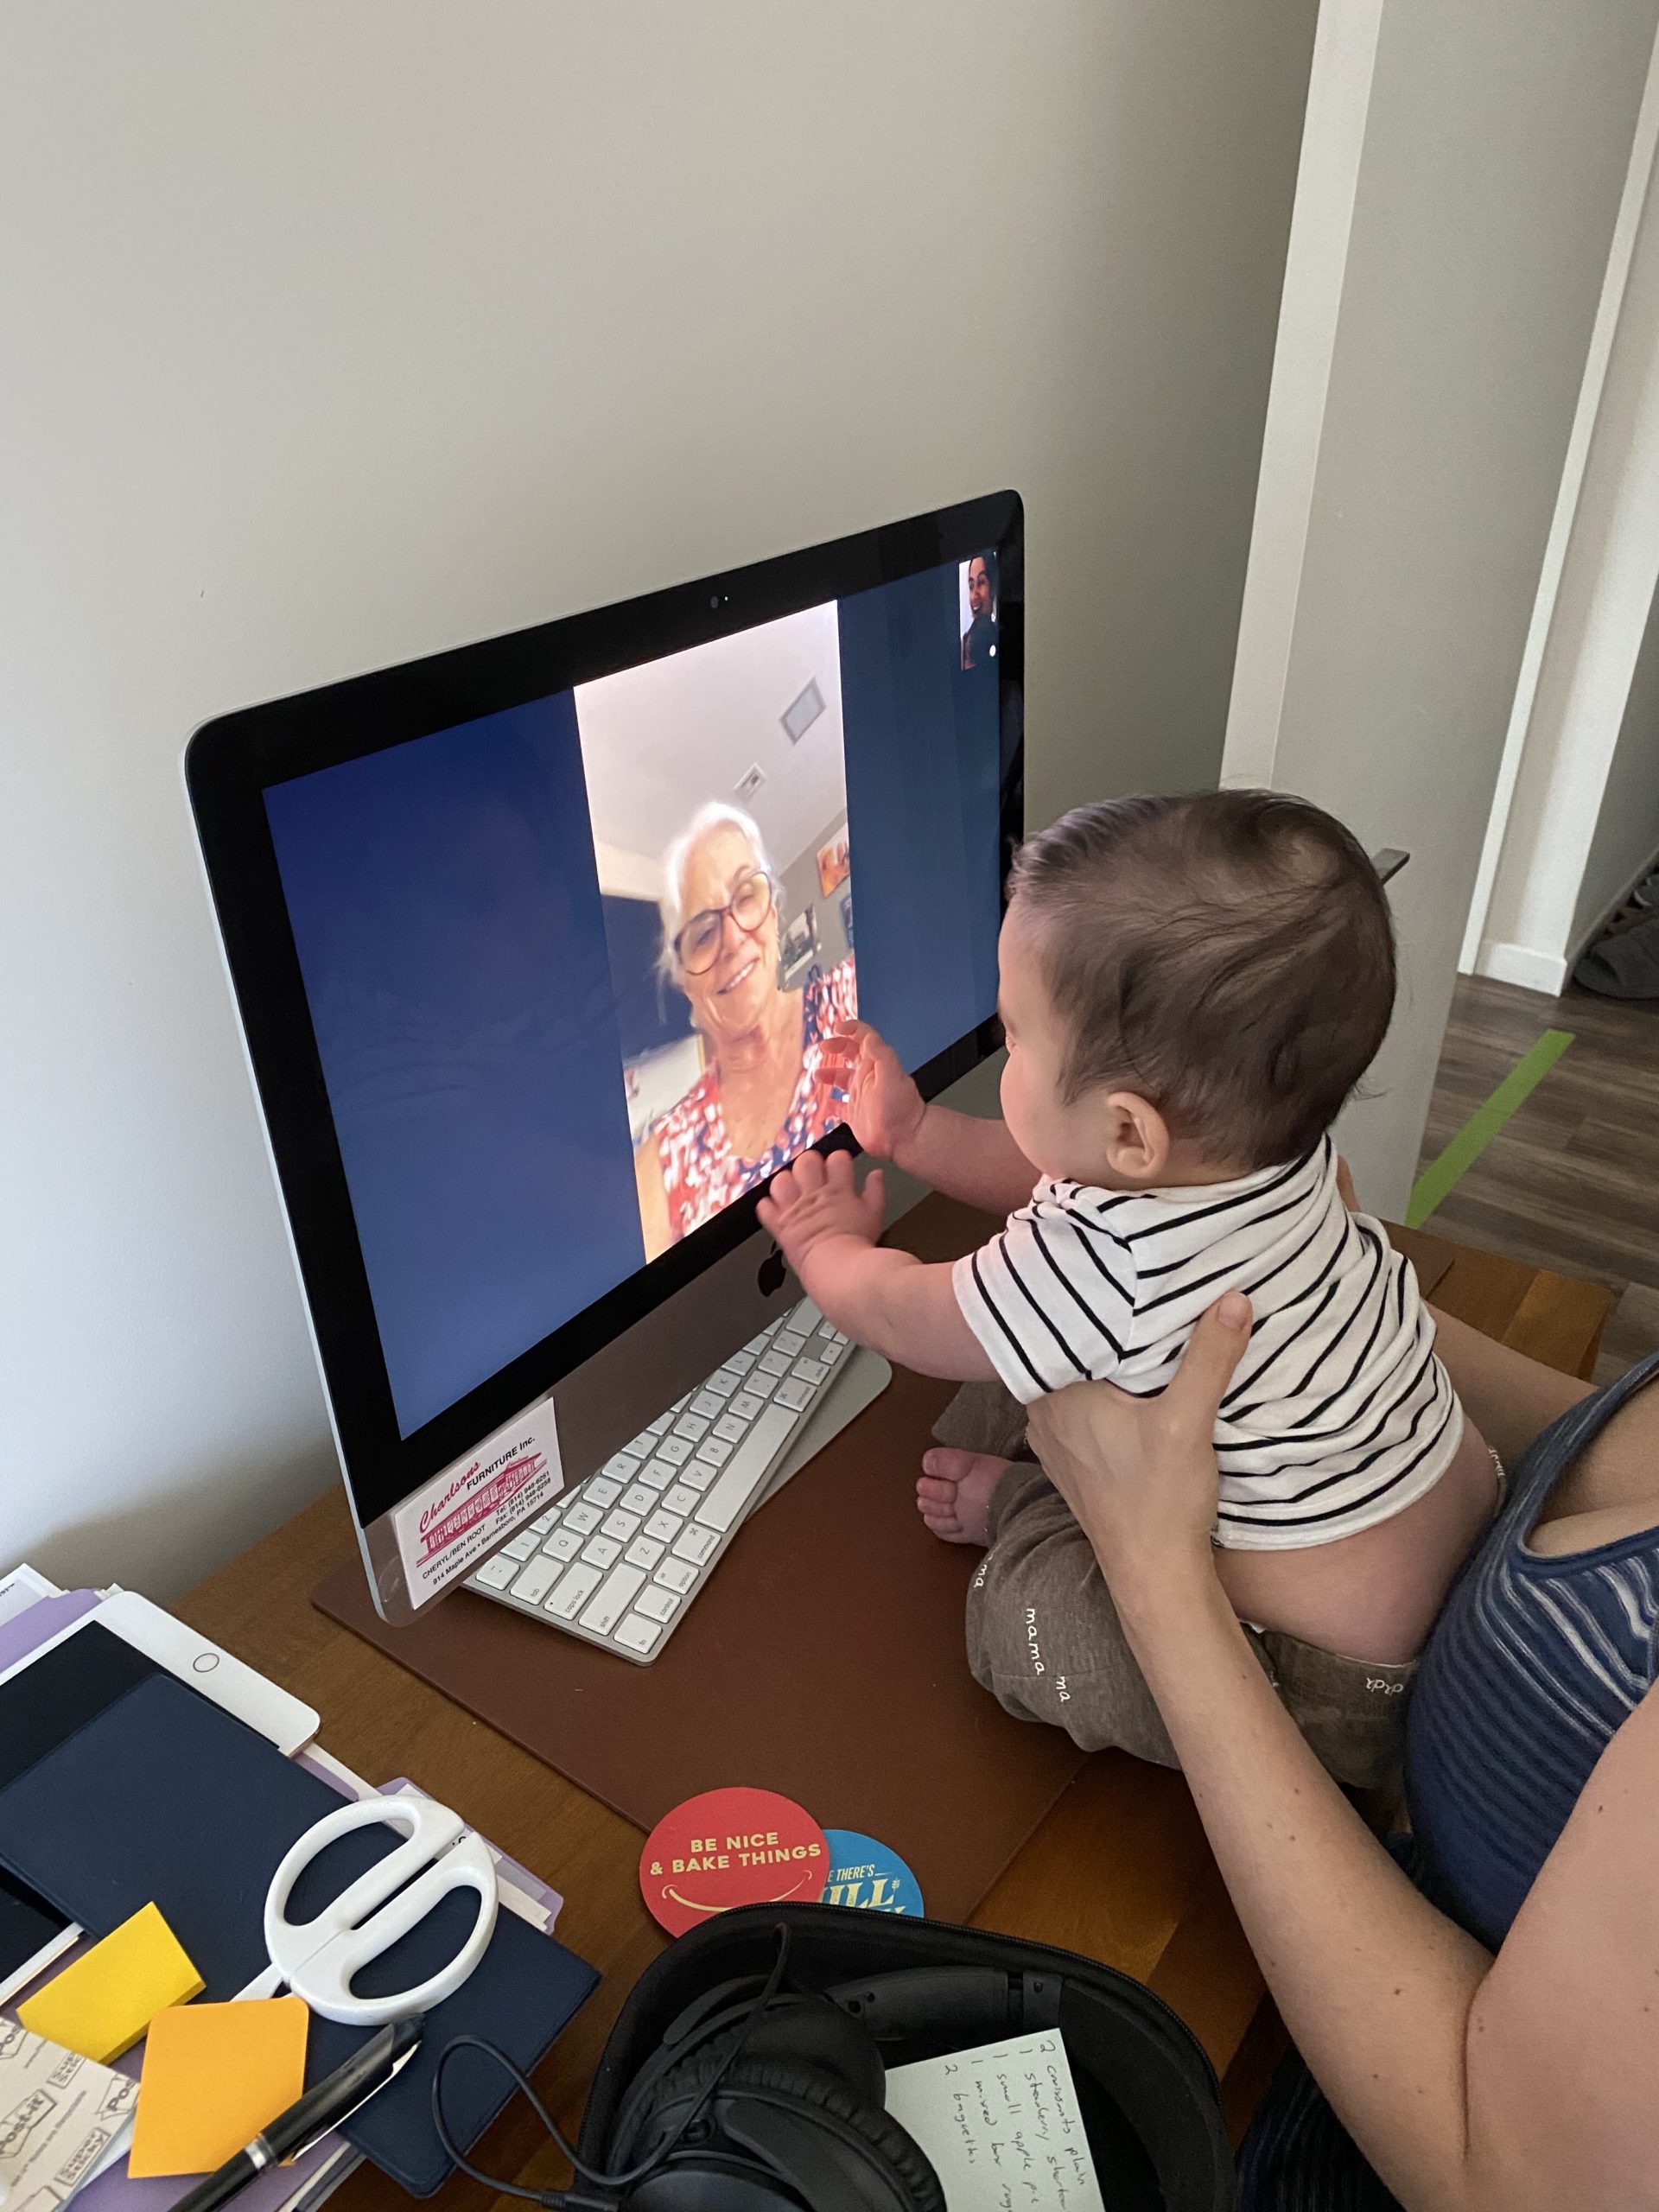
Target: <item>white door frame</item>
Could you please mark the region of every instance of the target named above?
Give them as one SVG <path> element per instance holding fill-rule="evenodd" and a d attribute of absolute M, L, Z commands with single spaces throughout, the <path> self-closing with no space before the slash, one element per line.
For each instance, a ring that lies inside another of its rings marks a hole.
<path fill-rule="evenodd" d="M 1506 738 L 1459 963 L 1460 968 L 1555 995 L 1605 914 L 1573 926 L 1579 893 L 1659 575 L 1659 40 L 1656 40 Z"/>

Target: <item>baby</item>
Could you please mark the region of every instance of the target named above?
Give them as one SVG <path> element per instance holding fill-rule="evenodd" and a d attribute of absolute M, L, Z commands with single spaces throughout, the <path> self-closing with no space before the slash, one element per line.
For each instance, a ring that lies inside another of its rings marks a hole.
<path fill-rule="evenodd" d="M 878 1246 L 883 1202 L 879 1173 L 858 1193 L 848 1155 L 806 1156 L 776 1179 L 760 1211 L 810 1295 L 838 1327 L 915 1371 L 1000 1388 L 1006 1454 L 1022 1426 L 1013 1406 L 1088 1376 L 1149 1395 L 1166 1385 L 1198 1318 L 1230 1287 L 1246 1292 L 1255 1316 L 1250 1343 L 1217 1422 L 1219 1576 L 1280 1694 L 1337 1778 L 1357 1786 L 1388 1781 L 1398 1764 L 1406 1687 L 1452 1578 L 1496 1506 L 1496 1467 L 1451 1390 L 1413 1271 L 1376 1222 L 1344 1204 L 1329 1127 L 1382 1043 L 1394 1005 L 1394 950 L 1387 899 L 1364 851 L 1337 821 L 1308 804 L 1268 792 L 1236 791 L 1112 801 L 1069 813 L 1018 854 L 1000 946 L 1000 1010 L 1008 1044 L 999 1123 L 927 1105 L 880 1037 L 861 1032 L 848 1114 L 860 1142 L 950 1195 L 1008 1217 L 1004 1230 L 950 1267 Z M 1086 1749 L 1114 1744 L 1171 1764 L 1173 1757 L 1081 1529 L 1030 1459 L 953 1449 L 927 1454 L 918 1502 L 937 1535 L 988 1548 L 969 1597 L 969 1663 L 1010 1711 L 1060 1724 Z"/>

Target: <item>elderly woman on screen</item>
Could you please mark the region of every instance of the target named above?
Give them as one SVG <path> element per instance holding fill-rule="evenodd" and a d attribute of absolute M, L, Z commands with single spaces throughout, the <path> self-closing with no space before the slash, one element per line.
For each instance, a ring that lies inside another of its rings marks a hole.
<path fill-rule="evenodd" d="M 785 990 L 780 976 L 779 891 L 755 822 L 735 806 L 713 803 L 700 809 L 663 857 L 663 973 L 687 996 L 706 1061 L 698 1080 L 649 1129 L 636 1152 L 636 1174 L 647 1256 L 679 1240 L 828 1132 L 842 1118 L 836 1090 L 841 1063 L 827 1042 L 854 1020 L 856 1006 L 853 957 L 798 989 Z"/>

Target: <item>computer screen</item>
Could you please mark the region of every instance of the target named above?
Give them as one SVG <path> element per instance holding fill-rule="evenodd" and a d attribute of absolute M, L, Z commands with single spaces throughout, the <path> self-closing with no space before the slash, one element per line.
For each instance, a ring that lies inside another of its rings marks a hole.
<path fill-rule="evenodd" d="M 845 1107 L 824 1043 L 855 1018 L 875 1025 L 915 1071 L 995 1014 L 1004 749 L 999 707 L 997 550 L 980 550 L 264 786 L 262 799 L 399 1434 L 406 1440 L 595 1302 L 709 1226 L 797 1153 L 835 1130 Z M 761 1112 L 781 1066 L 795 1072 L 782 1118 Z"/>

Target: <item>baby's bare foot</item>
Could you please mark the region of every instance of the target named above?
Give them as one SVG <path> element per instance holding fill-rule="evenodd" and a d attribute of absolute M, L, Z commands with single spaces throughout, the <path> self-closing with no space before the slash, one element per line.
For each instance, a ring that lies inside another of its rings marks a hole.
<path fill-rule="evenodd" d="M 1003 1459 L 954 1448 L 936 1448 L 925 1454 L 917 1489 L 917 1504 L 929 1529 L 943 1541 L 984 1548 L 988 1543 L 988 1516 L 992 1494 L 1009 1462 Z"/>

